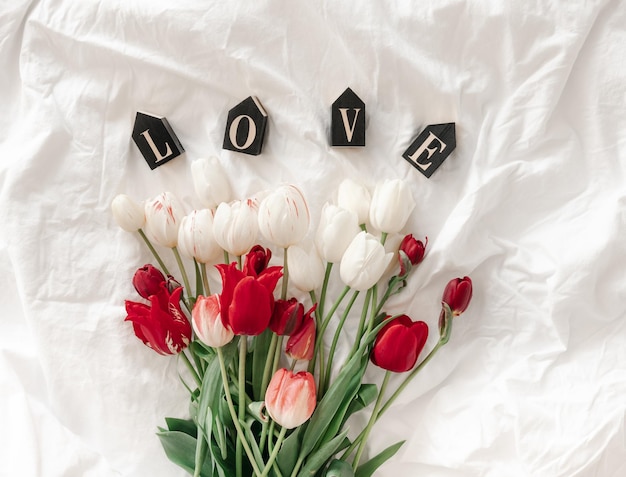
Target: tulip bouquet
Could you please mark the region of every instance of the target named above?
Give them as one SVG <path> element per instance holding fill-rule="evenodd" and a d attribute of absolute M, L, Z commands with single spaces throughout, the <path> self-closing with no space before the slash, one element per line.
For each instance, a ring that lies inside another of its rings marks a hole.
<path fill-rule="evenodd" d="M 415 205 L 407 184 L 397 179 L 379 183 L 371 196 L 367 188 L 348 179 L 339 186 L 336 204 L 326 203 L 314 234 L 308 234 L 311 227 L 308 204 L 298 187 L 285 185 L 247 200 L 231 200 L 229 183 L 216 158 L 195 161 L 192 165 L 195 192 L 206 208 L 186 213 L 173 194 L 165 192 L 142 206 L 124 194 L 113 200 L 112 212 L 119 225 L 127 231 L 138 232 L 158 264 L 143 266 L 133 276 L 133 286 L 143 301 L 126 301 L 127 321 L 131 322 L 135 334 L 145 345 L 161 355 L 177 355 L 187 370 L 180 377 L 189 394 L 189 417 L 167 419 L 158 434 L 168 458 L 195 476 L 301 477 L 305 476 L 368 477 L 403 445 L 398 442 L 365 460 L 366 442 L 373 427 L 411 380 L 450 339 L 454 318 L 466 310 L 472 295 L 472 281 L 467 277 L 450 280 L 443 293 L 436 345 L 417 363 L 429 336 L 429 326 L 404 314 L 389 316 L 384 310 L 389 298 L 405 288 L 408 276 L 423 259 L 427 242 L 401 233 Z M 179 279 L 169 272 L 157 249 L 171 249 L 178 265 Z M 366 383 L 365 371 L 371 365 L 382 369 L 380 382 Z M 353 430 L 351 416 L 361 412 L 369 416 L 363 430 Z M 307 236 L 313 235 L 309 248 L 304 246 Z M 328 286 L 334 280 L 341 280 L 340 286 Z M 339 346 L 341 337 L 350 346 Z"/>

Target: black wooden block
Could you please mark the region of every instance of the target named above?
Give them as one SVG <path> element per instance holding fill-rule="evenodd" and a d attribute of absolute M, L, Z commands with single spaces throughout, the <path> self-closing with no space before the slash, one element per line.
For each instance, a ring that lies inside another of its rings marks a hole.
<path fill-rule="evenodd" d="M 250 96 L 229 111 L 226 126 L 223 144 L 223 149 L 235 151 L 251 155 L 257 155 L 261 154 L 265 134 L 267 127 L 268 116 L 265 110 L 257 98 Z"/>
<path fill-rule="evenodd" d="M 185 150 L 165 117 L 159 117 L 140 112 L 137 112 L 133 129 L 132 138 L 142 154 L 151 169 L 153 169 L 181 155 Z"/>
<path fill-rule="evenodd" d="M 455 128 L 455 123 L 446 123 L 427 126 L 417 137 L 402 156 L 404 158 L 428 178 L 430 177 L 456 147 Z"/>
<path fill-rule="evenodd" d="M 352 89 L 347 88 L 332 105 L 331 112 L 331 146 L 365 146 L 365 131 L 366 127 L 365 114 L 365 103 L 356 95 Z"/>

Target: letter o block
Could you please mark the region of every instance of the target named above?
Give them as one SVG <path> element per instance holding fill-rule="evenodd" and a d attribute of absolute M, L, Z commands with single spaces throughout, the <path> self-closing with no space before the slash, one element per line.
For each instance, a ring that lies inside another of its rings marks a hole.
<path fill-rule="evenodd" d="M 256 97 L 250 96 L 229 111 L 224 135 L 223 148 L 229 150 L 251 155 L 257 155 L 261 154 L 268 118 L 266 111 Z"/>

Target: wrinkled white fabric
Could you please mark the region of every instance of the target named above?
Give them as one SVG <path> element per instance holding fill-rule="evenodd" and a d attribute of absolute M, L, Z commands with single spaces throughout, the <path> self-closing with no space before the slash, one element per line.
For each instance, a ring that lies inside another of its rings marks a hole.
<path fill-rule="evenodd" d="M 407 441 L 396 456 L 379 470 L 377 476 L 614 477 L 626 475 L 625 413 L 626 403 L 626 113 L 626 3 L 619 0 L 375 2 L 118 1 L 0 1 L 0 308 L 0 476 L 181 476 L 185 473 L 167 460 L 154 433 L 165 416 L 186 416 L 187 398 L 175 359 L 157 355 L 138 341 L 125 319 L 124 299 L 137 299 L 130 282 L 134 270 L 152 259 L 137 237 L 118 228 L 108 208 L 115 195 L 124 192 L 140 202 L 167 190 L 177 193 L 188 211 L 201 206 L 193 191 L 189 164 L 198 157 L 219 156 L 237 198 L 243 199 L 283 183 L 295 183 L 308 198 L 313 225 L 344 177 L 372 186 L 380 179 L 402 178 L 409 181 L 417 205 L 404 231 L 429 239 L 426 258 L 387 309 L 426 321 L 433 331 L 426 347 L 434 345 L 440 295 L 448 279 L 469 274 L 474 282 L 474 298 L 467 312 L 455 320 L 452 338 L 375 427 L 367 449 L 370 456 L 401 439 Z M 262 155 L 249 156 L 221 149 L 228 110 L 251 94 L 257 96 L 270 117 Z M 130 137 L 136 111 L 166 116 L 187 153 L 151 172 Z M 425 125 L 455 121 L 457 149 L 428 180 L 400 156 Z M 350 85 L 367 107 L 367 145 L 363 148 L 334 148 L 329 145 L 330 105 Z M 372 368 L 367 377 L 378 383 L 383 375 Z M 164 254 L 172 271 L 177 267 L 171 254 Z M 339 347 L 351 348 L 347 337 Z"/>

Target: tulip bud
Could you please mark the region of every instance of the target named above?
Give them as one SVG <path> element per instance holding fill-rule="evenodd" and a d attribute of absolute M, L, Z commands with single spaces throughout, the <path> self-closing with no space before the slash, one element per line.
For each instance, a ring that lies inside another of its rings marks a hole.
<path fill-rule="evenodd" d="M 270 248 L 265 249 L 260 245 L 255 245 L 246 255 L 243 267 L 243 271 L 245 275 L 257 277 L 261 273 L 267 268 L 272 255 Z"/>
<path fill-rule="evenodd" d="M 145 222 L 145 215 L 144 208 L 127 195 L 123 194 L 119 194 L 112 200 L 111 208 L 114 219 L 121 228 L 128 232 L 136 232 L 144 226 Z"/>
<path fill-rule="evenodd" d="M 370 207 L 370 222 L 374 228 L 382 232 L 391 233 L 397 233 L 404 227 L 409 217 L 415 206 L 415 202 L 407 182 L 399 179 L 395 179 L 379 183 L 376 187 L 372 199 Z"/>
<path fill-rule="evenodd" d="M 189 258 L 194 258 L 200 263 L 208 263 L 214 261 L 219 255 L 221 249 L 215 240 L 213 232 L 213 212 L 207 209 L 193 211 L 182 219 L 178 234 L 178 247 L 181 253 Z"/>
<path fill-rule="evenodd" d="M 192 311 L 192 323 L 193 329 L 200 341 L 209 346 L 217 348 L 225 345 L 231 342 L 234 337 L 233 331 L 229 328 L 224 326 L 221 319 L 220 310 L 220 303 L 218 295 L 212 295 L 205 297 L 201 295 L 197 299 Z"/>
<path fill-rule="evenodd" d="M 393 253 L 386 253 L 384 247 L 377 238 L 366 232 L 363 231 L 356 235 L 346 250 L 342 258 L 340 265 L 340 276 L 343 282 L 355 290 L 364 291 L 370 288 L 378 282 L 394 255 Z"/>
<path fill-rule="evenodd" d="M 348 178 L 346 179 L 339 185 L 337 202 L 338 206 L 356 214 L 358 218 L 358 224 L 365 224 L 369 217 L 369 211 L 371 199 L 370 193 L 366 187 Z"/>
<path fill-rule="evenodd" d="M 422 261 L 425 253 L 425 249 L 429 239 L 426 238 L 425 243 L 415 239 L 412 234 L 410 234 L 405 236 L 400 245 L 399 250 L 398 258 L 400 265 L 400 276 L 407 274 L 410 269 L 410 267 L 418 264 Z"/>
<path fill-rule="evenodd" d="M 259 206 L 259 230 L 265 238 L 281 248 L 286 248 L 301 241 L 308 231 L 310 220 L 308 206 L 302 192 L 296 187 L 292 185 L 284 185 L 265 197 Z"/>
<path fill-rule="evenodd" d="M 356 214 L 333 204 L 327 203 L 323 208 L 316 236 L 316 245 L 320 255 L 324 261 L 331 263 L 339 262 L 353 238 L 361 231 Z"/>
<path fill-rule="evenodd" d="M 203 205 L 208 208 L 213 209 L 220 203 L 229 201 L 231 198 L 231 189 L 228 178 L 218 158 L 213 157 L 201 158 L 192 162 L 191 169 L 194 188 L 197 195 Z"/>
<path fill-rule="evenodd" d="M 146 225 L 146 232 L 151 240 L 164 247 L 172 248 L 177 245 L 178 237 L 178 229 L 183 216 L 184 216 L 183 207 L 175 196 L 169 192 L 165 192 L 145 204 Z"/>
<path fill-rule="evenodd" d="M 269 328 L 278 335 L 290 335 L 300 327 L 304 316 L 304 306 L 294 298 L 287 300 L 277 300 L 275 301 L 273 313 L 269 324 Z"/>
<path fill-rule="evenodd" d="M 392 372 L 404 372 L 413 368 L 426 342 L 428 335 L 428 327 L 426 323 L 422 321 L 414 322 L 405 314 L 391 320 L 381 329 L 376 338 L 371 355 L 371 360 L 375 365 Z"/>
<path fill-rule="evenodd" d="M 442 297 L 442 302 L 447 303 L 454 315 L 457 316 L 464 312 L 467 308 L 473 295 L 472 280 L 468 277 L 463 278 L 457 278 L 453 279 L 447 284 Z"/>
<path fill-rule="evenodd" d="M 311 360 L 313 357 L 315 349 L 316 329 L 315 320 L 311 315 L 315 310 L 317 305 L 314 305 L 305 315 L 300 326 L 289 338 L 285 348 L 285 352 L 290 358 L 300 360 Z"/>
<path fill-rule="evenodd" d="M 156 295 L 161 291 L 163 283 L 166 283 L 166 278 L 159 270 L 150 264 L 146 264 L 135 272 L 132 281 L 133 285 L 140 296 L 147 299 L 152 295 Z"/>
<path fill-rule="evenodd" d="M 290 247 L 287 259 L 289 274 L 289 281 L 299 289 L 306 292 L 319 288 L 322 284 L 324 279 L 325 271 L 324 265 L 315 248 L 308 253 L 298 246 Z"/>
<path fill-rule="evenodd" d="M 218 206 L 214 216 L 213 229 L 215 239 L 220 246 L 229 253 L 238 256 L 240 256 L 247 252 L 256 242 L 258 235 L 258 230 L 257 207 L 253 200 L 237 201 L 228 204 L 223 202 Z"/>
<path fill-rule="evenodd" d="M 314 412 L 316 405 L 316 391 L 314 378 L 310 373 L 301 371 L 297 373 L 281 368 L 273 376 L 268 386 L 265 396 L 266 409 L 273 420 L 286 429 L 291 429 L 299 426 L 308 420 Z"/>

